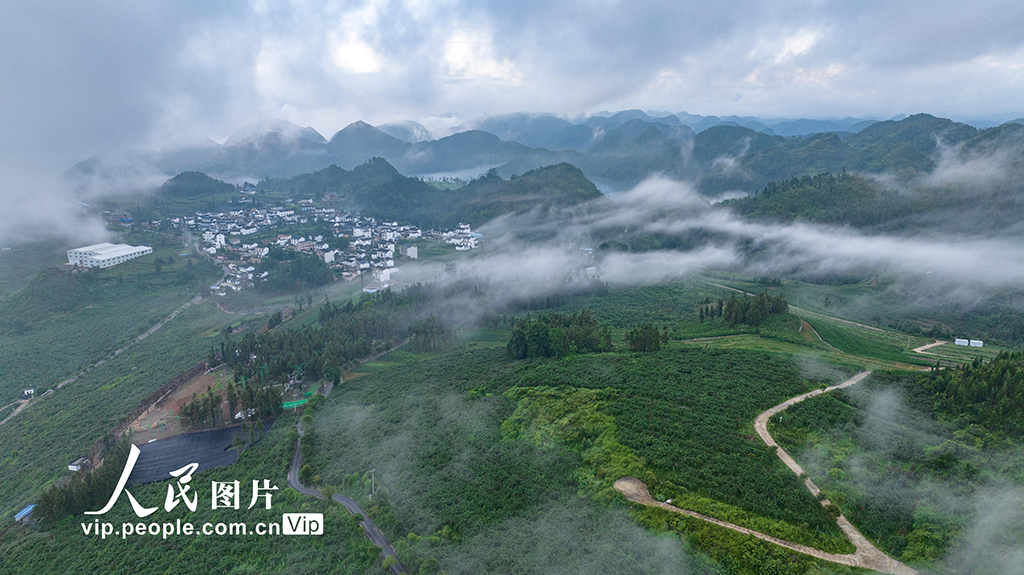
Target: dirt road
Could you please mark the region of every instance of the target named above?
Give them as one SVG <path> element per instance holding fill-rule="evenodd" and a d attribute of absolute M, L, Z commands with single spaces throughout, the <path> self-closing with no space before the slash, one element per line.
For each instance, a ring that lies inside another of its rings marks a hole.
<path fill-rule="evenodd" d="M 887 555 L 870 542 L 841 514 L 835 522 L 857 549 L 853 554 L 839 554 L 829 553 L 791 542 L 691 511 L 680 509 L 668 504 L 654 500 L 650 495 L 645 484 L 635 477 L 624 477 L 615 482 L 614 487 L 631 501 L 645 505 L 657 507 L 699 519 L 770 542 L 788 549 L 834 563 L 870 569 L 893 575 L 917 575 L 917 571 Z M 851 386 L 861 381 L 872 372 L 866 370 L 837 385 L 812 391 L 792 398 L 761 413 L 755 420 L 755 431 L 768 446 L 776 448 L 776 455 L 798 476 L 804 475 L 804 471 L 787 452 L 778 445 L 767 430 L 767 423 L 771 417 L 785 410 L 790 406 L 821 394 Z M 813 495 L 818 496 L 820 490 L 808 477 L 803 481 Z M 831 504 L 826 498 L 820 502 L 824 506 Z"/>
<path fill-rule="evenodd" d="M 938 355 L 926 351 L 926 350 L 942 345 L 949 343 L 948 341 L 936 340 L 935 342 L 914 348 L 912 351 L 919 353 L 931 355 Z"/>
<path fill-rule="evenodd" d="M 818 317 L 844 324 L 858 327 L 874 331 L 884 334 L 886 330 L 876 327 L 828 315 L 810 311 L 806 309 L 798 307 L 790 303 L 789 306 L 791 309 L 796 310 L 805 315 L 813 317 Z M 706 280 L 698 277 L 699 281 L 724 289 L 751 296 L 757 295 L 750 292 L 746 292 L 740 289 L 731 287 Z"/>
<path fill-rule="evenodd" d="M 196 296 L 173 312 L 167 317 L 142 334 L 132 340 L 127 344 L 121 348 L 116 350 L 109 356 L 98 361 L 77 374 L 62 381 L 53 389 L 46 393 L 51 394 L 76 380 L 93 369 L 102 365 L 121 354 L 157 331 L 183 311 L 193 305 L 202 301 L 202 296 Z M 2 425 L 17 415 L 35 401 L 33 400 L 25 400 L 17 409 L 0 422 L 0 425 Z"/>

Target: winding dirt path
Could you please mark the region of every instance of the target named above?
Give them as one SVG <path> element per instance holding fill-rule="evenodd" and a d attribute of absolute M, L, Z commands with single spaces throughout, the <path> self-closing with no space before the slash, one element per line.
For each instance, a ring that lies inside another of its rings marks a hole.
<path fill-rule="evenodd" d="M 645 484 L 635 477 L 624 477 L 615 482 L 614 487 L 629 500 L 648 506 L 657 507 L 706 521 L 737 532 L 752 536 L 794 551 L 834 563 L 869 569 L 892 575 L 918 575 L 917 571 L 889 556 L 872 544 L 841 513 L 835 522 L 857 550 L 851 554 L 839 554 L 829 553 L 791 542 L 695 512 L 681 509 L 652 498 Z M 792 398 L 765 411 L 756 418 L 754 425 L 759 436 L 768 446 L 776 448 L 776 453 L 786 466 L 799 476 L 803 475 L 804 471 L 789 454 L 778 445 L 766 429 L 770 418 L 786 409 L 790 406 L 821 394 L 851 386 L 865 379 L 871 372 L 866 370 L 837 385 L 812 391 Z M 805 475 L 804 483 L 816 498 L 821 490 Z M 821 499 L 822 506 L 831 504 L 827 499 Z"/>

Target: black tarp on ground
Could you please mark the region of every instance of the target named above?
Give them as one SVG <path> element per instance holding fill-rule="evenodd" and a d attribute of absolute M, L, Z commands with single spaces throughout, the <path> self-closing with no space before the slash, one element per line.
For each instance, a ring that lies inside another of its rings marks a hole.
<path fill-rule="evenodd" d="M 128 480 L 128 485 L 140 484 L 171 479 L 170 471 L 179 469 L 191 463 L 199 463 L 198 472 L 233 463 L 240 456 L 237 449 L 229 449 L 240 427 L 233 427 L 183 434 L 139 446 L 140 455 Z M 273 422 L 269 422 L 264 428 L 261 436 L 268 432 Z"/>

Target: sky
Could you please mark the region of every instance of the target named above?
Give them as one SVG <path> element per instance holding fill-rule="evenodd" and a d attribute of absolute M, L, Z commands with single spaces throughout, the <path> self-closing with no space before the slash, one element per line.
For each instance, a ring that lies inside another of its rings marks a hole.
<path fill-rule="evenodd" d="M 101 0 L 78 5 L 42 0 L 8 5 L 0 25 L 0 165 L 6 171 L 59 170 L 96 153 L 172 145 L 210 137 L 222 142 L 235 128 L 266 118 L 282 118 L 329 135 L 356 119 L 376 124 L 410 118 L 435 129 L 484 115 L 523 111 L 570 115 L 635 108 L 719 115 L 753 115 L 763 117 L 889 117 L 923 111 L 944 117 L 1010 119 L 1024 116 L 1024 7 L 1020 2 L 903 1 L 897 2 L 763 1 L 721 0 L 717 2 L 570 0 L 556 2 L 475 0 L 353 1 L 150 1 Z"/>

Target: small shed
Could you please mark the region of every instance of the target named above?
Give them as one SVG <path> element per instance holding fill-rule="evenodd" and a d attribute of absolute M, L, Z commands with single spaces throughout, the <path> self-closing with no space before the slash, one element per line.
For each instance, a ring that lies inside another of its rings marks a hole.
<path fill-rule="evenodd" d="M 81 468 L 89 463 L 89 460 L 85 457 L 81 457 L 76 460 L 68 465 L 69 471 L 78 472 Z"/>
<path fill-rule="evenodd" d="M 983 347 L 983 341 L 979 340 L 970 340 L 969 344 L 971 348 L 972 347 L 976 347 L 980 348 Z"/>
<path fill-rule="evenodd" d="M 32 504 L 26 507 L 17 513 L 14 517 L 15 522 L 22 522 L 31 515 L 36 505 Z"/>
<path fill-rule="evenodd" d="M 958 338 L 954 340 L 955 345 L 964 346 L 969 346 L 969 341 L 970 340 Z"/>

